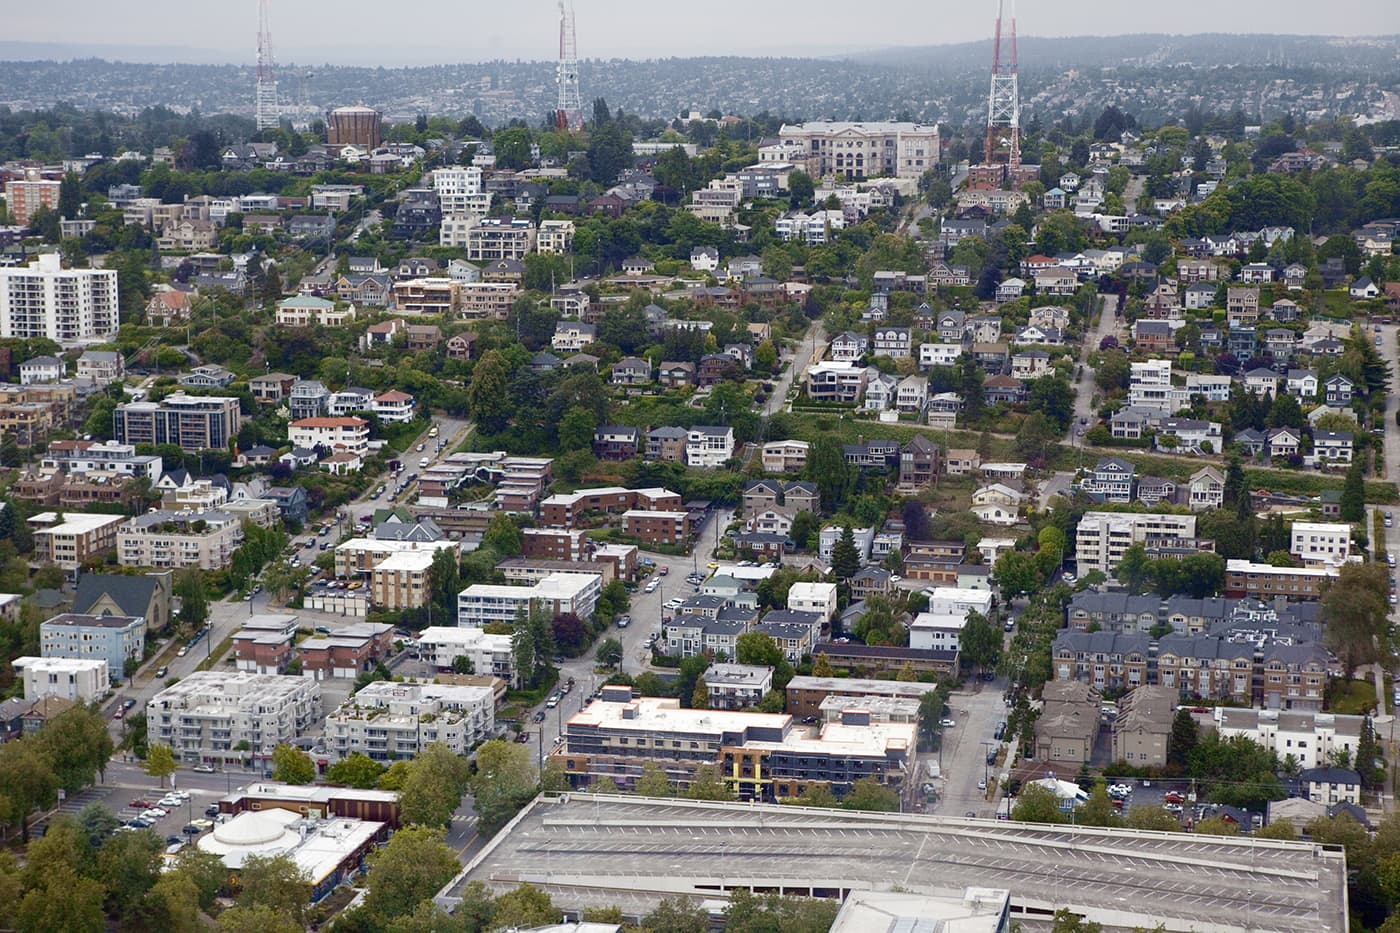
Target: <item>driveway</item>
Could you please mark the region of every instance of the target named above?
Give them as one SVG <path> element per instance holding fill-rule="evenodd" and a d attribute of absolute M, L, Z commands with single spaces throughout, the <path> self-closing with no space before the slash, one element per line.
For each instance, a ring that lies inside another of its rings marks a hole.
<path fill-rule="evenodd" d="M 1006 716 L 1003 694 L 1005 682 L 1000 679 L 992 682 L 971 681 L 969 687 L 953 694 L 949 701 L 949 716 L 956 725 L 944 731 L 943 746 L 940 752 L 922 755 L 920 762 L 931 759 L 940 762 L 941 780 L 933 782 L 940 787 L 940 800 L 927 809 L 942 815 L 960 817 L 969 811 L 987 817 L 994 815 L 999 792 L 989 799 L 977 785 L 984 779 L 995 789 L 999 784 L 997 769 L 986 764 L 986 753 L 1001 744 L 994 738 L 995 728 Z M 918 782 L 922 783 L 928 779 L 921 775 Z"/>

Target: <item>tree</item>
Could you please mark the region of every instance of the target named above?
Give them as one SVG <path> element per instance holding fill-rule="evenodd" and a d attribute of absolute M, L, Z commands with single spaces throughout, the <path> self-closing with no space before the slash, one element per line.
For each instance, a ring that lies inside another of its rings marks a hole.
<path fill-rule="evenodd" d="M 428 579 L 430 606 L 437 610 L 443 625 L 456 625 L 458 593 L 461 589 L 460 566 L 455 552 L 449 548 L 440 548 L 434 552 L 429 571 Z"/>
<path fill-rule="evenodd" d="M 831 664 L 829 658 L 825 652 L 819 652 L 814 660 L 811 676 L 828 678 L 836 676 L 835 670 Z"/>
<path fill-rule="evenodd" d="M 100 933 L 106 926 L 103 905 L 105 893 L 101 884 L 93 879 L 81 876 L 71 868 L 63 867 L 47 873 L 26 893 L 17 910 L 17 928 L 25 933 Z"/>
<path fill-rule="evenodd" d="M 993 578 L 1008 600 L 1018 595 L 1025 595 L 1037 591 L 1041 584 L 1038 567 L 1032 555 L 1021 552 L 1009 551 L 999 557 L 993 567 Z"/>
<path fill-rule="evenodd" d="M 197 893 L 197 902 L 200 909 L 207 910 L 212 907 L 219 892 L 227 880 L 228 872 L 220 856 L 215 853 L 205 852 L 193 847 L 187 847 L 177 855 L 167 875 L 177 874 L 191 883 Z"/>
<path fill-rule="evenodd" d="M 735 798 L 730 786 L 721 779 L 717 767 L 713 765 L 704 765 L 697 769 L 683 796 L 687 799 L 694 800 L 731 800 Z"/>
<path fill-rule="evenodd" d="M 1075 822 L 1081 825 L 1107 827 L 1120 825 L 1122 821 L 1114 807 L 1112 801 L 1108 795 L 1105 781 L 1101 778 L 1095 781 L 1087 800 L 1075 808 Z"/>
<path fill-rule="evenodd" d="M 108 908 L 111 913 L 121 916 L 130 916 L 159 876 L 164 844 L 152 833 L 122 833 L 113 837 L 97 852 L 96 876 L 105 888 Z"/>
<path fill-rule="evenodd" d="M 643 764 L 642 771 L 634 785 L 633 792 L 640 796 L 657 797 L 668 797 L 675 796 L 675 788 L 668 779 L 664 771 L 650 761 Z"/>
<path fill-rule="evenodd" d="M 300 925 L 304 925 L 306 908 L 311 896 L 311 883 L 303 871 L 289 855 L 280 854 L 272 856 L 251 855 L 245 858 L 238 874 L 240 892 L 237 905 L 244 908 L 264 907 L 291 918 Z"/>
<path fill-rule="evenodd" d="M 1002 631 L 979 612 L 969 612 L 959 639 L 960 650 L 962 657 L 972 668 L 983 670 L 994 668 L 1000 660 L 1003 642 Z"/>
<path fill-rule="evenodd" d="M 91 847 L 95 849 L 100 847 L 115 831 L 121 822 L 112 811 L 100 802 L 95 801 L 84 806 L 76 816 L 76 820 Z"/>
<path fill-rule="evenodd" d="M 430 743 L 412 761 L 399 793 L 401 818 L 404 823 L 436 827 L 448 827 L 471 780 L 469 763 L 441 743 Z"/>
<path fill-rule="evenodd" d="M 663 898 L 653 911 L 642 919 L 641 928 L 642 933 L 707 933 L 710 929 L 710 915 L 696 900 L 679 896 L 674 898 Z"/>
<path fill-rule="evenodd" d="M 788 176 L 788 187 L 790 199 L 790 207 L 799 208 L 811 203 L 815 190 L 814 180 L 806 172 L 794 171 Z"/>
<path fill-rule="evenodd" d="M 843 505 L 855 486 L 855 470 L 846 462 L 843 446 L 835 437 L 822 434 L 811 443 L 805 472 L 806 478 L 818 484 L 821 495 L 821 502 L 825 508 L 836 510 Z"/>
<path fill-rule="evenodd" d="M 209 603 L 202 569 L 190 567 L 181 570 L 175 582 L 174 594 L 181 599 L 180 620 L 196 629 L 204 626 L 209 617 Z"/>
<path fill-rule="evenodd" d="M 328 782 L 360 789 L 372 789 L 376 787 L 380 778 L 385 771 L 385 767 L 362 753 L 356 752 L 329 766 L 325 776 Z"/>
<path fill-rule="evenodd" d="M 855 781 L 849 793 L 842 799 L 841 804 L 844 809 L 887 812 L 899 811 L 900 805 L 898 793 L 893 789 L 882 784 L 874 776 L 866 776 Z"/>
<path fill-rule="evenodd" d="M 1184 768 L 1189 758 L 1199 741 L 1199 730 L 1189 708 L 1183 707 L 1176 712 L 1168 742 L 1167 755 L 1167 763 Z"/>
<path fill-rule="evenodd" d="M 812 512 L 803 511 L 796 514 L 793 519 L 789 535 L 798 550 L 806 550 L 815 549 L 815 541 L 820 531 L 821 523 L 819 516 Z"/>
<path fill-rule="evenodd" d="M 490 837 L 503 826 L 535 795 L 538 785 L 538 772 L 531 760 L 530 752 L 519 744 L 494 738 L 477 748 L 477 770 L 470 783 L 474 798 L 474 807 L 478 815 L 478 830 L 485 836 Z"/>
<path fill-rule="evenodd" d="M 1240 832 L 1239 825 L 1231 820 L 1227 820 L 1220 816 L 1213 816 L 1197 822 L 1193 830 L 1198 834 L 1224 836 L 1237 836 Z"/>
<path fill-rule="evenodd" d="M 844 525 L 840 536 L 834 545 L 831 554 L 831 561 L 832 571 L 839 581 L 846 582 L 861 569 L 861 556 L 855 545 L 853 530 L 849 522 Z"/>
<path fill-rule="evenodd" d="M 114 749 L 106 721 L 101 715 L 85 707 L 74 707 L 63 712 L 48 723 L 34 738 L 47 757 L 61 787 L 69 793 L 74 793 L 92 784 L 99 773 L 103 773 Z"/>
<path fill-rule="evenodd" d="M 1279 818 L 1272 821 L 1253 834 L 1258 838 L 1292 841 L 1297 839 L 1297 832 L 1289 818 Z"/>
<path fill-rule="evenodd" d="M 1145 805 L 1138 805 L 1130 808 L 1125 818 L 1126 825 L 1131 828 L 1141 830 L 1175 832 L 1181 831 L 1181 824 L 1178 817 L 1160 807 Z"/>
<path fill-rule="evenodd" d="M 290 745 L 284 743 L 276 746 L 272 752 L 273 774 L 274 780 L 290 784 L 303 785 L 312 783 L 316 776 L 316 766 L 308 754 Z"/>
<path fill-rule="evenodd" d="M 504 356 L 497 350 L 490 350 L 474 365 L 471 382 L 468 387 L 468 404 L 471 415 L 485 433 L 491 435 L 499 433 L 508 425 L 513 408 L 510 396 L 510 367 Z"/>
<path fill-rule="evenodd" d="M 1346 679 L 1350 679 L 1355 669 L 1376 659 L 1385 635 L 1388 618 L 1388 572 L 1384 564 L 1348 563 L 1344 564 L 1323 594 L 1320 607 L 1324 643 L 1341 662 Z"/>
<path fill-rule="evenodd" d="M 522 536 L 519 526 L 505 512 L 497 512 L 491 519 L 482 537 L 481 548 L 488 548 L 501 557 L 517 557 L 522 551 Z"/>
<path fill-rule="evenodd" d="M 615 668 L 623 661 L 624 651 L 622 644 L 618 639 L 610 637 L 602 640 L 595 653 L 595 657 L 598 662 L 608 667 Z"/>
<path fill-rule="evenodd" d="M 1061 908 L 1054 913 L 1050 933 L 1102 933 L 1103 928 L 1100 923 L 1083 918 L 1068 908 Z"/>
<path fill-rule="evenodd" d="M 59 198 L 57 212 L 62 219 L 69 220 L 77 219 L 80 213 L 82 205 L 81 180 L 75 172 L 70 171 L 65 173 L 60 183 Z"/>
<path fill-rule="evenodd" d="M 452 658 L 451 667 L 452 673 L 459 675 L 470 675 L 475 673 L 474 664 L 471 658 L 465 655 L 457 655 Z"/>
<path fill-rule="evenodd" d="M 1340 502 L 1340 517 L 1344 522 L 1362 522 L 1365 517 L 1365 499 L 1364 468 L 1362 459 L 1357 459 L 1350 467 L 1346 474 Z"/>
<path fill-rule="evenodd" d="M 264 905 L 245 906 L 240 904 L 220 913 L 217 923 L 217 933 L 303 933 L 305 927 L 286 913 Z"/>
<path fill-rule="evenodd" d="M 429 899 L 461 869 L 454 852 L 445 845 L 445 832 L 441 829 L 422 826 L 405 826 L 394 833 L 386 846 L 371 853 L 368 859 L 366 908 L 382 917 L 390 918 L 410 913 L 421 902 Z"/>
<path fill-rule="evenodd" d="M 1065 816 L 1060 807 L 1059 800 L 1055 792 L 1039 784 L 1031 783 L 1022 786 L 1016 800 L 1011 816 L 1013 820 L 1026 822 L 1055 823 L 1065 822 Z"/>
<path fill-rule="evenodd" d="M 155 744 L 149 747 L 146 760 L 142 768 L 147 775 L 161 779 L 161 788 L 165 787 L 165 779 L 175 772 L 178 766 L 172 748 L 168 745 Z"/>

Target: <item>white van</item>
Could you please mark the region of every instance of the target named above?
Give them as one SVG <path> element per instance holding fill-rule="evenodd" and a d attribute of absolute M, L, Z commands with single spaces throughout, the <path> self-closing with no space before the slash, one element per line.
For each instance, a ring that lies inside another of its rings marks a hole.
<path fill-rule="evenodd" d="M 420 469 L 428 466 L 430 461 L 428 457 L 421 457 L 419 463 Z"/>

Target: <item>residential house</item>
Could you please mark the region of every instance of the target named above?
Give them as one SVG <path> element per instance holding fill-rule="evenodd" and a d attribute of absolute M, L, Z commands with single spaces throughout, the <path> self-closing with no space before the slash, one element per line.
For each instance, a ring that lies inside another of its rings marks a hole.
<path fill-rule="evenodd" d="M 874 355 L 890 357 L 894 359 L 910 358 L 912 348 L 910 328 L 904 327 L 882 327 L 877 327 L 874 333 L 873 350 Z"/>
<path fill-rule="evenodd" d="M 898 486 L 904 490 L 915 490 L 929 486 L 937 475 L 938 461 L 938 447 L 921 434 L 911 439 L 900 451 Z"/>
<path fill-rule="evenodd" d="M 1132 502 L 1135 468 L 1130 462 L 1117 458 L 1106 458 L 1099 461 L 1083 483 L 1084 491 L 1105 501 L 1125 504 Z"/>
<path fill-rule="evenodd" d="M 1301 435 L 1296 429 L 1289 427 L 1283 427 L 1270 430 L 1267 434 L 1268 454 L 1270 458 L 1286 458 L 1296 456 L 1300 453 Z"/>
<path fill-rule="evenodd" d="M 593 452 L 600 460 L 619 461 L 629 460 L 639 455 L 641 442 L 640 431 L 636 427 L 616 425 L 605 425 L 595 429 L 593 441 Z"/>
<path fill-rule="evenodd" d="M 648 361 L 634 357 L 627 357 L 614 364 L 611 371 L 611 383 L 615 386 L 639 386 L 649 384 L 651 380 L 651 366 Z"/>
<path fill-rule="evenodd" d="M 658 427 L 648 432 L 644 458 L 650 461 L 685 462 L 688 433 L 686 429 L 678 427 Z"/>

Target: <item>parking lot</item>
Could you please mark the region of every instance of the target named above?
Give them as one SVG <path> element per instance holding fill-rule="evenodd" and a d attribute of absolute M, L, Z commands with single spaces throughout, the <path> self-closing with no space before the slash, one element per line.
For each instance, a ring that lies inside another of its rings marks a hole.
<path fill-rule="evenodd" d="M 1255 928 L 1287 933 L 1323 933 L 1346 930 L 1345 861 L 1341 854 L 1300 843 L 880 813 L 857 813 L 792 807 L 572 794 L 539 798 L 456 879 L 456 890 L 475 880 L 502 891 L 529 877 L 566 909 L 618 904 L 626 912 L 644 913 L 666 895 L 710 896 L 731 886 L 752 886 L 787 893 L 837 898 L 855 886 L 937 893 L 973 887 L 1007 888 L 1014 912 L 1043 919 L 1062 906 L 1114 929 L 1163 925 L 1169 929 L 1219 929 L 1218 920 L 1248 918 Z"/>

